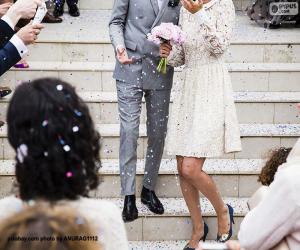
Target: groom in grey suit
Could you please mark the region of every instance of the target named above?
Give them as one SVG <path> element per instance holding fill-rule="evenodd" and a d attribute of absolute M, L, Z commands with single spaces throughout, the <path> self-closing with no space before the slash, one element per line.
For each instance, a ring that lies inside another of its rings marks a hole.
<path fill-rule="evenodd" d="M 166 135 L 169 109 L 170 95 L 173 79 L 174 69 L 168 66 L 166 74 L 159 73 L 156 69 L 160 61 L 159 46 L 147 40 L 147 35 L 154 27 L 167 22 L 178 24 L 180 8 L 179 0 L 115 0 L 111 18 L 109 25 L 110 31 L 110 37 L 116 52 L 116 56 L 117 60 L 114 75 L 117 84 L 118 104 L 121 124 L 120 133 L 120 152 L 119 157 L 120 163 L 121 189 L 122 195 L 125 195 L 123 214 L 123 218 L 126 222 L 135 220 L 138 216 L 135 200 L 136 183 L 137 143 L 139 135 L 140 116 L 143 95 L 146 101 L 147 117 L 147 127 L 148 145 L 146 157 L 145 170 L 141 200 L 153 212 L 159 214 L 163 214 L 164 210 L 163 206 L 157 197 L 154 191 L 164 148 L 165 137 Z"/>

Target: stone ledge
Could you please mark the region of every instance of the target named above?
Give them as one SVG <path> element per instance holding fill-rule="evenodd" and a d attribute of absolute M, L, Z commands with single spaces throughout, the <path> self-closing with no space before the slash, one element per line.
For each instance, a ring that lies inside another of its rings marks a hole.
<path fill-rule="evenodd" d="M 176 240 L 172 241 L 130 241 L 129 244 L 131 250 L 181 250 L 184 248 L 188 241 L 179 240 Z M 206 243 L 208 242 L 212 244 L 217 244 L 216 241 L 208 240 L 210 241 L 206 241 Z"/>
<path fill-rule="evenodd" d="M 64 20 L 63 24 L 48 24 L 39 37 L 37 42 L 72 43 L 83 43 L 110 44 L 110 41 L 108 31 L 108 24 L 110 16 L 110 10 L 89 10 L 85 11 L 81 11 L 81 16 L 78 18 L 73 18 L 68 15 L 64 15 Z M 298 34 L 298 30 L 292 29 L 267 30 L 259 26 L 254 22 L 253 22 L 242 12 L 237 12 L 235 34 L 232 40 L 232 44 L 300 44 L 300 38 Z"/>
<path fill-rule="evenodd" d="M 241 137 L 300 137 L 300 124 L 240 124 Z M 96 129 L 98 130 L 102 137 L 119 137 L 119 133 L 120 125 L 118 124 L 96 124 Z M 0 138 L 7 138 L 7 126 L 5 125 L 0 128 Z M 140 128 L 140 137 L 146 137 L 146 125 L 141 123 Z"/>
<path fill-rule="evenodd" d="M 250 92 L 234 92 L 234 98 L 236 103 L 296 103 L 300 102 L 300 92 Z M 82 97 L 85 102 L 90 103 L 117 103 L 117 94 L 114 92 L 79 92 L 80 96 Z"/>
<path fill-rule="evenodd" d="M 234 98 L 236 103 L 300 103 L 300 92 L 258 92 L 242 91 L 240 92 L 234 92 Z M 84 91 L 78 92 L 78 93 L 85 103 L 117 103 L 117 94 L 114 92 L 89 91 Z M 0 104 L 9 102 L 11 96 L 9 96 L 4 98 L 0 99 Z M 170 101 L 172 102 L 173 97 Z"/>
<path fill-rule="evenodd" d="M 11 68 L 10 72 L 16 71 L 17 72 L 24 71 L 22 72 L 41 71 L 82 71 L 105 72 L 113 72 L 115 65 L 115 63 L 95 62 L 57 62 L 29 61 L 30 67 L 29 69 L 21 69 Z M 230 72 L 300 72 L 300 63 L 226 63 L 227 67 Z M 181 69 L 177 67 L 176 71 L 181 71 Z"/>
<path fill-rule="evenodd" d="M 167 217 L 188 217 L 190 216 L 184 200 L 183 198 L 162 198 L 160 199 L 163 204 L 166 212 L 162 215 L 156 215 L 150 212 L 146 206 L 142 204 L 138 198 L 137 202 L 137 207 L 139 211 L 139 217 L 161 217 L 159 218 Z M 247 202 L 248 198 L 231 198 L 225 197 L 224 199 L 225 203 L 230 204 L 234 208 L 235 212 L 234 216 L 241 217 L 245 216 L 248 211 Z M 201 198 L 201 207 L 203 216 L 208 217 L 215 217 L 216 214 L 212 206 L 209 201 L 205 198 Z M 104 199 L 112 202 L 122 209 L 123 205 L 123 199 L 115 198 L 111 199 Z"/>
<path fill-rule="evenodd" d="M 264 163 L 264 159 L 207 159 L 203 169 L 209 174 L 214 175 L 255 175 L 259 174 L 262 167 Z M 102 175 L 120 175 L 119 167 L 119 163 L 118 159 L 111 159 L 113 160 L 103 159 L 102 162 L 102 168 L 98 171 Z M 161 165 L 160 169 L 159 174 L 164 175 L 172 175 L 177 174 L 176 163 L 176 159 L 163 159 Z M 15 162 L 12 160 L 6 160 L 4 161 L 0 161 L 1 168 L 0 169 L 0 176 L 14 176 L 14 170 Z M 144 175 L 144 168 L 145 160 L 138 160 L 137 165 L 137 175 Z"/>

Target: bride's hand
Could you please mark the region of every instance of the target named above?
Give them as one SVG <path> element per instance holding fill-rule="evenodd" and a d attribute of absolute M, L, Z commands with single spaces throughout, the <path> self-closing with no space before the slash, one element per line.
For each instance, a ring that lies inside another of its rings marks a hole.
<path fill-rule="evenodd" d="M 190 13 L 194 14 L 203 8 L 203 0 L 181 0 L 181 2 L 185 9 L 189 11 Z"/>
<path fill-rule="evenodd" d="M 172 46 L 168 43 L 163 43 L 161 44 L 160 45 L 160 57 L 163 58 L 167 58 L 169 56 L 172 49 Z"/>

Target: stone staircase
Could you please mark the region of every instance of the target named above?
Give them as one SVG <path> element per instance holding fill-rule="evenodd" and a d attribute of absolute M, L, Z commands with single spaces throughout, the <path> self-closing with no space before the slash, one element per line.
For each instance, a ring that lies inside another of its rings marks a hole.
<path fill-rule="evenodd" d="M 224 156 L 219 159 L 208 159 L 204 168 L 215 180 L 225 200 L 234 207 L 236 216 L 235 235 L 243 218 L 247 212 L 247 199 L 258 187 L 257 178 L 267 153 L 270 149 L 281 146 L 292 146 L 300 135 L 300 127 L 296 103 L 300 101 L 300 31 L 295 29 L 275 30 L 265 30 L 251 22 L 241 11 L 249 1 L 237 0 L 235 4 L 237 11 L 237 26 L 230 50 L 227 54 L 227 63 L 232 79 L 241 131 L 243 148 L 242 152 Z M 82 14 L 80 18 L 70 18 L 67 14 L 62 24 L 47 25 L 36 44 L 31 47 L 29 57 L 30 69 L 26 70 L 13 69 L 0 78 L 0 83 L 14 88 L 21 81 L 44 77 L 59 77 L 73 84 L 83 99 L 88 105 L 98 129 L 102 136 L 101 156 L 103 160 L 103 167 L 101 171 L 103 182 L 98 189 L 92 193 L 93 197 L 108 199 L 122 207 L 122 201 L 119 193 L 120 189 L 118 163 L 119 130 L 115 82 L 112 78 L 114 63 L 114 53 L 109 40 L 107 25 L 113 0 L 80 0 Z M 163 216 L 152 215 L 143 205 L 139 204 L 140 218 L 134 222 L 126 225 L 132 249 L 182 249 L 191 232 L 191 224 L 188 212 L 181 193 L 174 159 L 164 155 L 157 187 L 157 193 L 161 197 L 167 211 Z M 8 144 L 6 126 L 0 130 L 0 196 L 3 197 L 11 192 L 11 184 L 14 178 L 14 153 Z M 143 174 L 144 159 L 147 143 L 145 124 L 146 119 L 145 108 L 143 108 L 138 149 L 137 194 L 140 193 Z M 210 229 L 209 240 L 216 238 L 216 215 L 208 201 L 202 197 L 202 210 Z M 0 101 L 0 117 L 5 117 L 9 98 Z M 180 72 L 176 72 L 175 81 L 177 81 Z"/>
<path fill-rule="evenodd" d="M 113 5 L 113 0 L 80 0 L 80 8 L 86 10 L 96 9 L 99 10 L 104 10 L 111 9 Z M 235 5 L 238 11 L 239 10 L 244 10 L 250 2 L 249 0 L 234 0 Z"/>

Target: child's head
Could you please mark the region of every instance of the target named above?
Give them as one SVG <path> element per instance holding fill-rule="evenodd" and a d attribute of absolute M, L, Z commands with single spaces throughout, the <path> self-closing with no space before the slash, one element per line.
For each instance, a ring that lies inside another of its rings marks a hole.
<path fill-rule="evenodd" d="M 90 189 L 95 189 L 98 185 L 99 151 L 99 141 L 100 137 L 98 133 L 95 129 L 88 108 L 76 93 L 73 87 L 68 84 L 57 79 L 45 78 L 22 84 L 17 88 L 11 100 L 8 111 L 7 117 L 9 142 L 16 152 L 16 176 L 19 188 L 20 196 L 23 200 L 42 199 L 53 201 L 64 199 L 77 199 L 78 197 L 87 195 Z"/>
<path fill-rule="evenodd" d="M 266 163 L 264 167 L 262 169 L 261 173 L 260 173 L 258 181 L 262 183 L 262 185 L 268 186 L 273 182 L 274 178 L 275 175 L 279 166 L 286 162 L 288 156 L 292 148 L 288 148 L 282 147 L 281 148 L 271 151 L 269 159 Z"/>
<path fill-rule="evenodd" d="M 83 217 L 77 213 L 77 211 L 69 207 L 57 206 L 49 206 L 45 204 L 40 204 L 28 208 L 12 216 L 1 222 L 0 229 L 0 250 L 52 250 L 99 250 L 101 249 L 99 241 L 96 241 L 95 231 Z M 90 240 L 75 240 L 63 238 L 63 237 L 73 236 L 90 237 Z M 29 239 L 26 242 L 25 239 Z"/>

